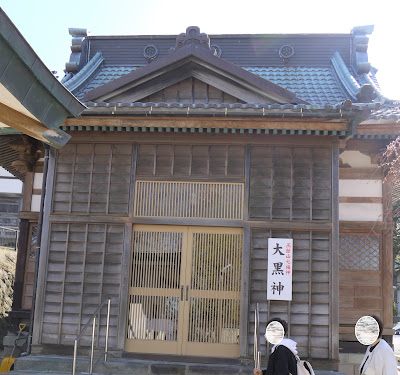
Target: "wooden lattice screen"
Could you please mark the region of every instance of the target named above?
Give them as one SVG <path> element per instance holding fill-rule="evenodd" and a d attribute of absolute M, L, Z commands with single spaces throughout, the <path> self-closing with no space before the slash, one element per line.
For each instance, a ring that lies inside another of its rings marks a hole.
<path fill-rule="evenodd" d="M 239 220 L 243 218 L 243 192 L 244 184 L 238 183 L 214 183 L 192 182 L 152 181 L 137 181 L 135 191 L 135 215 L 139 217 L 161 217 L 194 218 L 225 219 Z"/>

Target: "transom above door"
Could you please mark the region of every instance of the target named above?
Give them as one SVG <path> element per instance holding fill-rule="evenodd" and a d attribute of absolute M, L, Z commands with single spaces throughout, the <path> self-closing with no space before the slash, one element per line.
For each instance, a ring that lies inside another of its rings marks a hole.
<path fill-rule="evenodd" d="M 131 352 L 227 357 L 239 357 L 239 333 L 241 289 L 241 271 L 243 238 L 242 229 L 237 228 L 180 226 L 134 225 L 134 231 L 128 309 L 128 320 L 125 350 Z"/>

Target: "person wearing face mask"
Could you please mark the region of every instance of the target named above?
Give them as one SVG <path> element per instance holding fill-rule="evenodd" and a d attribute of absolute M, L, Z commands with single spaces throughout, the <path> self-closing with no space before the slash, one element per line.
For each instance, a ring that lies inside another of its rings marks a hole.
<path fill-rule="evenodd" d="M 269 357 L 267 369 L 262 371 L 262 370 L 255 368 L 253 371 L 254 375 L 297 375 L 297 363 L 296 359 L 297 351 L 297 343 L 294 341 L 285 337 L 278 344 L 274 345 L 271 350 L 271 353 Z M 267 327 L 270 322 L 279 322 L 283 326 L 285 334 L 286 334 L 288 326 L 285 320 L 277 318 L 273 318 L 267 323 Z"/>
<path fill-rule="evenodd" d="M 382 339 L 383 329 L 383 324 L 379 317 L 372 315 L 372 318 L 374 318 L 378 324 L 379 328 L 379 332 L 378 339 L 373 343 L 367 347 L 365 355 L 361 363 L 359 371 L 359 375 L 398 375 L 397 362 L 392 349 L 386 341 Z"/>

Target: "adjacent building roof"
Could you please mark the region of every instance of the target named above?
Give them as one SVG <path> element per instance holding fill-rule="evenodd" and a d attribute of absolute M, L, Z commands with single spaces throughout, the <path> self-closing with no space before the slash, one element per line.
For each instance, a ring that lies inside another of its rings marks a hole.
<path fill-rule="evenodd" d="M 9 134 L 12 130 L 21 132 L 55 147 L 60 147 L 66 143 L 70 137 L 58 128 L 66 118 L 79 116 L 86 107 L 67 89 L 57 79 L 46 67 L 2 9 L 0 7 L 0 123 L 3 133 Z"/>

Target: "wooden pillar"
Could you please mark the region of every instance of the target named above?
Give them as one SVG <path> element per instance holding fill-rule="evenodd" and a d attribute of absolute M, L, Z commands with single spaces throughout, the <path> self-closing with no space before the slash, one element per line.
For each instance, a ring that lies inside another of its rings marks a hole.
<path fill-rule="evenodd" d="M 241 292 L 240 321 L 240 325 L 239 329 L 240 333 L 240 356 L 244 357 L 248 355 L 248 335 L 249 329 L 248 325 L 249 319 L 248 320 L 250 304 L 250 265 L 251 229 L 249 226 L 245 226 L 244 230 L 243 241 L 242 264 L 242 279 Z M 250 165 L 251 149 L 249 145 L 247 145 L 245 155 L 245 180 L 244 203 L 244 222 L 246 223 L 249 219 L 249 206 L 250 184 Z"/>
<path fill-rule="evenodd" d="M 381 269 L 382 275 L 382 319 L 385 328 L 392 328 L 393 324 L 393 231 L 392 227 L 393 223 L 392 210 L 392 181 L 383 181 L 382 192 L 383 216 L 383 222 L 389 224 L 385 226 L 391 228 L 382 231 L 382 245 L 381 249 L 382 261 Z"/>
<path fill-rule="evenodd" d="M 16 266 L 14 286 L 13 299 L 13 303 L 12 307 L 13 311 L 21 309 L 23 289 L 24 284 L 25 268 L 27 253 L 29 246 L 28 242 L 29 236 L 29 220 L 25 219 L 20 219 L 19 231 L 20 230 L 18 241 L 18 249 Z"/>
<path fill-rule="evenodd" d="M 49 217 L 52 204 L 54 179 L 55 175 L 55 168 L 56 150 L 50 147 L 48 170 L 46 182 L 46 192 L 44 205 L 43 222 L 43 227 L 41 237 L 41 245 L 39 257 L 39 267 L 37 277 L 36 299 L 33 303 L 35 304 L 34 319 L 32 339 L 32 344 L 35 345 L 39 344 L 41 339 L 41 333 L 43 314 L 43 307 L 45 292 L 47 268 L 48 250 L 49 247 L 50 231 Z"/>
<path fill-rule="evenodd" d="M 339 357 L 339 154 L 338 143 L 332 144 L 332 222 L 331 239 L 331 279 L 330 277 L 331 285 L 331 315 L 330 334 L 331 338 L 330 343 L 330 351 L 331 359 L 337 360 Z"/>

